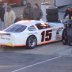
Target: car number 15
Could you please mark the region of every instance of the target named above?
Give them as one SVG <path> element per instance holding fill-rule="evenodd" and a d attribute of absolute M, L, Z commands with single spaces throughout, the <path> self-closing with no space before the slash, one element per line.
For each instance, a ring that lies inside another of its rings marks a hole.
<path fill-rule="evenodd" d="M 41 42 L 47 41 L 51 40 L 52 32 L 52 30 L 46 30 L 48 31 L 43 31 L 41 34 Z"/>

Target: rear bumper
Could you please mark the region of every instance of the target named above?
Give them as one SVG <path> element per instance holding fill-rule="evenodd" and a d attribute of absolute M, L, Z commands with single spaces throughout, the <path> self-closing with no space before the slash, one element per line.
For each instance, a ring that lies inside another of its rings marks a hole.
<path fill-rule="evenodd" d="M 0 44 L 0 46 L 5 46 L 14 47 L 18 47 L 27 46 L 25 45 L 21 45 L 17 44 L 19 45 L 14 45 L 10 43 L 8 44 Z"/>

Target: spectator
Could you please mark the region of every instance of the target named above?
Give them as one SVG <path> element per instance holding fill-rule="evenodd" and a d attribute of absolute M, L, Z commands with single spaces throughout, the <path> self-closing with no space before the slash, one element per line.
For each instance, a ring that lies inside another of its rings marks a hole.
<path fill-rule="evenodd" d="M 5 22 L 4 21 L 4 15 L 5 11 L 3 7 L 3 3 L 1 1 L 0 3 L 0 15 L 1 21 Z"/>
<path fill-rule="evenodd" d="M 34 8 L 34 19 L 36 20 L 40 20 L 41 19 L 43 15 L 42 11 L 37 3 L 35 3 Z"/>
<path fill-rule="evenodd" d="M 3 7 L 6 12 L 8 4 L 8 3 L 3 3 Z"/>
<path fill-rule="evenodd" d="M 2 21 L 0 17 L 0 30 L 1 30 L 5 29 L 5 25 L 3 21 Z"/>
<path fill-rule="evenodd" d="M 12 7 L 8 6 L 6 11 L 5 12 L 4 17 L 4 21 L 6 25 L 6 27 L 7 27 L 14 23 L 14 22 L 16 18 L 15 13 L 11 8 Z"/>
<path fill-rule="evenodd" d="M 72 16 L 72 8 L 68 8 L 65 12 L 64 18 L 65 20 L 66 16 L 68 16 L 70 20 Z"/>
<path fill-rule="evenodd" d="M 23 15 L 23 19 L 28 20 L 33 19 L 33 9 L 30 3 L 27 3 L 26 7 L 24 8 Z"/>

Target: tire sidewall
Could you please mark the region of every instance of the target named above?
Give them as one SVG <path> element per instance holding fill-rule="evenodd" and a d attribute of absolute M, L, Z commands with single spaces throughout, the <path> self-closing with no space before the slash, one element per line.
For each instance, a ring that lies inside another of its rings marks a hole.
<path fill-rule="evenodd" d="M 36 47 L 37 45 L 37 38 L 34 36 L 29 36 L 26 42 L 26 44 L 27 48 L 32 49 Z M 35 44 L 34 46 L 30 46 L 29 44 L 29 40 L 31 40 L 32 39 L 36 39 Z"/>

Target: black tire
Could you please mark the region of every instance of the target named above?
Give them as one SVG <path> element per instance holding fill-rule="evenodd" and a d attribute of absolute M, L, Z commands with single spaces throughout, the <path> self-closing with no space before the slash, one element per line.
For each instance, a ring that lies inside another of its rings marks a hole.
<path fill-rule="evenodd" d="M 56 8 L 52 8 L 54 9 L 46 9 L 46 15 L 47 13 L 46 18 L 49 23 L 50 22 L 58 22 L 58 9 Z"/>
<path fill-rule="evenodd" d="M 50 14 L 52 15 L 47 15 L 46 18 L 48 22 L 58 22 L 58 15 L 56 14 L 57 15 Z"/>
<path fill-rule="evenodd" d="M 29 36 L 26 43 L 27 48 L 32 49 L 36 47 L 37 45 L 37 38 L 36 37 L 32 35 L 33 36 Z"/>

